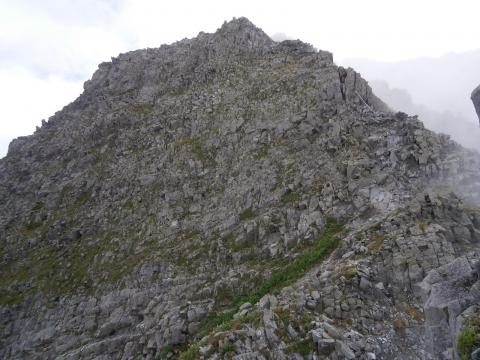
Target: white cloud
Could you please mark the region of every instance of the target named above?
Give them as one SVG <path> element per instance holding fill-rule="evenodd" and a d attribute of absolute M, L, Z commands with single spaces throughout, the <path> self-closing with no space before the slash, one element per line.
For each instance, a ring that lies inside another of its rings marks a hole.
<path fill-rule="evenodd" d="M 1 67 L 16 66 L 23 66 L 35 72 L 41 76 L 56 74 L 68 78 L 85 79 L 86 75 L 92 72 L 100 61 L 109 59 L 120 52 L 128 49 L 127 45 L 110 26 L 114 18 L 113 14 L 102 10 L 95 12 L 95 6 L 91 7 L 91 15 L 86 16 L 85 12 L 94 1 L 80 2 L 76 1 L 68 2 L 62 1 L 30 2 L 23 0 L 6 7 L 6 11 L 0 11 L 0 63 Z M 66 4 L 75 5 L 66 11 Z M 104 16 L 104 23 L 98 19 Z M 58 7 L 53 6 L 58 3 Z"/>
<path fill-rule="evenodd" d="M 2 131 L 0 133 L 0 158 L 6 154 L 9 140 L 22 135 L 29 135 L 35 130 L 35 126 L 41 124 L 41 120 L 47 118 L 75 99 L 82 90 L 83 81 L 69 81 L 57 76 L 52 76 L 41 78 L 34 73 L 23 68 L 18 67 L 16 68 L 12 67 L 6 70 L 0 68 L 0 84 L 8 84 L 8 86 L 0 86 L 0 99 L 2 99 L 2 105 L 0 111 L 0 122 Z"/>

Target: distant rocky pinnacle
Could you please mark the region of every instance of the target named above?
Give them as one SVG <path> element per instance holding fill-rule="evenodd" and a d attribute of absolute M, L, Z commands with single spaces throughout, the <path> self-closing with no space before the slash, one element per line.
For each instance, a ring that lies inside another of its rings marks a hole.
<path fill-rule="evenodd" d="M 473 103 L 478 117 L 480 122 L 480 85 L 472 91 L 471 99 Z"/>
<path fill-rule="evenodd" d="M 299 41 L 276 42 L 243 17 L 224 24 L 217 31 L 156 48 L 132 51 L 101 64 L 78 98 L 49 119 L 32 135 L 14 140 L 0 166 L 0 359 L 398 359 L 468 359 L 478 348 L 480 288 L 479 272 L 480 214 L 480 154 L 464 149 L 447 137 L 425 129 L 421 121 L 404 113 L 392 113 L 356 71 L 335 66 L 331 54 Z"/>

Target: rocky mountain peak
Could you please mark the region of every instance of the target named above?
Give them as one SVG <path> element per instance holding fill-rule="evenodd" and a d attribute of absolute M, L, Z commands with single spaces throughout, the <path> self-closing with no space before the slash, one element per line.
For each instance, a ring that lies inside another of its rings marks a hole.
<path fill-rule="evenodd" d="M 477 153 L 464 149 L 450 139 L 427 130 L 416 117 L 390 112 L 357 71 L 335 66 L 331 54 L 299 41 L 275 42 L 243 17 L 224 24 L 218 31 L 156 48 L 128 52 L 100 65 L 80 97 L 50 118 L 35 134 L 15 140 L 0 165 L 0 359 L 26 359 L 274 359 L 459 359 L 476 351 L 469 335 L 480 328 L 479 312 L 480 160 Z"/>
<path fill-rule="evenodd" d="M 234 18 L 229 21 L 225 21 L 222 25 L 217 31 L 217 34 L 231 35 L 238 36 L 242 36 L 254 38 L 262 38 L 265 42 L 272 41 L 268 35 L 264 31 L 253 24 L 248 18 L 244 17 L 240 17 L 238 18 Z"/>
<path fill-rule="evenodd" d="M 233 46 L 248 47 L 267 48 L 273 45 L 273 40 L 261 29 L 257 27 L 246 18 L 244 17 L 240 17 L 224 23 L 217 31 L 214 35 L 228 40 L 231 41 Z"/>

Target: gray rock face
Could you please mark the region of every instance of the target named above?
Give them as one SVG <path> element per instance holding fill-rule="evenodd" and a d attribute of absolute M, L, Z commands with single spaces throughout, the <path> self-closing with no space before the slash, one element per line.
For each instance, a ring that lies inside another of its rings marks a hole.
<path fill-rule="evenodd" d="M 331 54 L 299 41 L 275 42 L 243 17 L 224 24 L 217 32 L 153 49 L 140 50 L 121 55 L 100 65 L 80 97 L 48 120 L 34 135 L 13 140 L 6 158 L 0 160 L 0 359 L 149 359 L 168 358 L 299 359 L 303 358 L 350 359 L 457 359 L 456 339 L 468 322 L 478 316 L 478 268 L 480 233 L 480 161 L 479 154 L 462 148 L 447 137 L 426 130 L 416 117 L 391 113 L 356 71 L 335 66 Z"/>
<path fill-rule="evenodd" d="M 435 354 L 440 358 L 448 348 L 439 344 L 445 344 L 454 343 L 461 329 L 457 322 L 457 318 L 467 309 L 471 306 L 480 303 L 480 280 L 478 280 L 478 274 L 474 269 L 475 265 L 472 266 L 466 257 L 461 257 L 436 269 L 432 269 L 422 281 L 422 288 L 426 291 L 424 295 L 428 296 L 423 306 L 425 315 L 425 324 L 427 327 L 427 334 L 430 340 L 429 342 L 432 346 L 429 350 L 430 353 Z M 455 352 L 453 348 L 448 351 Z"/>
<path fill-rule="evenodd" d="M 471 95 L 471 99 L 474 105 L 475 109 L 480 121 L 480 84 L 478 87 L 474 89 Z"/>

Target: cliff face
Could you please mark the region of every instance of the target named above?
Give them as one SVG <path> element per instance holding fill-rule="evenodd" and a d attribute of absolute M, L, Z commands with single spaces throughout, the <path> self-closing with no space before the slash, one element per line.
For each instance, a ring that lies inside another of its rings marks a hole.
<path fill-rule="evenodd" d="M 426 130 L 417 118 L 391 113 L 355 70 L 336 67 L 330 54 L 298 41 L 275 42 L 243 17 L 225 24 L 215 34 L 206 34 L 159 48 L 135 51 L 101 64 L 79 98 L 56 114 L 33 135 L 12 141 L 7 157 L 0 161 L 0 260 L 0 359 L 98 359 L 177 358 L 296 359 L 314 355 L 331 359 L 422 359 L 455 358 L 456 338 L 478 318 L 480 215 L 478 208 L 480 157 L 442 136 Z"/>

